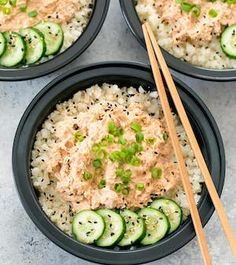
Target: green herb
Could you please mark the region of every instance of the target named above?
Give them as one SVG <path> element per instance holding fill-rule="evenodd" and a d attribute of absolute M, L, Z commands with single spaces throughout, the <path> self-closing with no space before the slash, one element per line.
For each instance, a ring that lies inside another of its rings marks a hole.
<path fill-rule="evenodd" d="M 31 10 L 28 14 L 29 17 L 36 17 L 38 14 L 38 12 L 34 10 L 32 12 Z"/>
<path fill-rule="evenodd" d="M 98 158 L 92 161 L 93 168 L 94 167 L 96 169 L 100 169 L 102 167 L 102 163 L 101 159 Z"/>
<path fill-rule="evenodd" d="M 136 185 L 136 189 L 139 191 L 143 191 L 144 189 L 144 183 L 137 183 Z"/>
<path fill-rule="evenodd" d="M 126 187 L 122 189 L 122 194 L 124 195 L 128 195 L 130 191 L 130 188 L 128 187 Z"/>
<path fill-rule="evenodd" d="M 114 190 L 118 193 L 122 192 L 123 186 L 123 184 L 121 183 L 116 183 L 114 186 Z"/>
<path fill-rule="evenodd" d="M 100 189 L 102 189 L 106 187 L 106 181 L 103 179 L 99 182 L 98 187 Z"/>
<path fill-rule="evenodd" d="M 112 121 L 108 123 L 108 132 L 112 135 L 116 137 L 118 137 L 122 135 L 123 135 L 124 132 L 122 128 L 121 127 L 117 127 L 115 123 Z"/>
<path fill-rule="evenodd" d="M 147 144 L 152 145 L 156 142 L 156 139 L 154 138 L 147 138 L 145 141 Z"/>
<path fill-rule="evenodd" d="M 90 172 L 86 171 L 83 173 L 83 179 L 87 181 L 91 179 L 92 179 L 92 174 Z"/>
<path fill-rule="evenodd" d="M 15 6 L 16 6 L 16 4 L 17 0 L 11 0 L 9 1 L 10 5 Z"/>
<path fill-rule="evenodd" d="M 120 136 L 118 142 L 119 144 L 124 145 L 127 143 L 127 142 L 123 136 Z"/>
<path fill-rule="evenodd" d="M 75 141 L 77 142 L 81 142 L 86 138 L 80 131 L 76 131 L 78 132 L 75 132 L 73 136 Z"/>
<path fill-rule="evenodd" d="M 181 3 L 181 9 L 185 12 L 190 12 L 194 6 L 194 5 L 188 2 L 184 2 L 186 1 L 182 2 Z"/>
<path fill-rule="evenodd" d="M 200 6 L 194 6 L 191 11 L 192 15 L 196 17 L 199 17 L 201 12 L 201 10 Z"/>
<path fill-rule="evenodd" d="M 162 137 L 165 142 L 169 137 L 169 136 L 167 132 L 163 132 Z"/>
<path fill-rule="evenodd" d="M 208 13 L 210 17 L 214 18 L 217 17 L 218 14 L 216 10 L 214 9 L 209 10 L 209 13 Z"/>
<path fill-rule="evenodd" d="M 11 12 L 12 11 L 10 7 L 5 7 L 3 8 L 3 12 L 5 15 L 9 15 Z"/>
<path fill-rule="evenodd" d="M 137 142 L 140 143 L 144 140 L 144 134 L 141 132 L 137 132 L 135 136 Z"/>
<path fill-rule="evenodd" d="M 0 5 L 6 5 L 8 2 L 8 0 L 0 0 Z"/>
<path fill-rule="evenodd" d="M 125 170 L 121 168 L 118 168 L 116 171 L 116 176 L 121 178 L 121 179 L 124 184 L 128 184 L 130 182 L 130 178 L 132 174 L 131 170 L 127 169 L 129 170 Z"/>
<path fill-rule="evenodd" d="M 151 171 L 151 175 L 153 179 L 160 179 L 162 175 L 162 169 L 160 168 L 153 167 L 152 169 L 151 167 L 150 173 Z"/>
<path fill-rule="evenodd" d="M 21 4 L 19 7 L 21 12 L 26 12 L 27 8 L 27 5 L 25 4 Z"/>
<path fill-rule="evenodd" d="M 134 158 L 133 156 L 130 162 L 131 165 L 136 166 L 140 166 L 141 165 L 141 161 L 138 157 L 134 156 Z"/>
<path fill-rule="evenodd" d="M 142 131 L 142 128 L 140 124 L 136 122 L 132 122 L 130 127 L 133 131 L 137 133 Z"/>

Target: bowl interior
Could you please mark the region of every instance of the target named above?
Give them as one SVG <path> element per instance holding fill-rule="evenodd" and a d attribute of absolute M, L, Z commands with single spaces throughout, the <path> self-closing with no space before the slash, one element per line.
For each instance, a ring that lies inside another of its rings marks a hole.
<path fill-rule="evenodd" d="M 101 28 L 106 17 L 109 5 L 110 0 L 94 0 L 94 4 L 93 11 L 91 15 L 90 19 L 79 38 L 69 47 L 64 51 L 52 57 L 53 58 L 41 63 L 27 66 L 22 66 L 10 68 L 0 67 L 0 80 L 12 80 L 16 81 L 21 80 L 30 79 L 42 76 L 50 73 L 64 66 L 72 61 L 85 51 L 95 38 L 99 32 Z"/>
<path fill-rule="evenodd" d="M 152 76 L 149 69 L 139 65 L 126 65 L 114 63 L 116 64 L 99 65 L 75 70 L 66 75 L 54 81 L 39 93 L 27 109 L 22 119 L 18 128 L 14 144 L 13 153 L 13 166 L 17 188 L 24 206 L 29 215 L 42 232 L 54 242 L 71 253 L 80 257 L 104 264 L 137 264 L 160 258 L 167 255 L 180 248 L 194 237 L 194 231 L 190 217 L 185 221 L 177 231 L 153 246 L 143 247 L 138 246 L 132 250 L 126 249 L 119 250 L 118 248 L 110 249 L 103 249 L 92 246 L 86 246 L 72 239 L 57 228 L 48 218 L 42 210 L 37 199 L 37 194 L 34 189 L 30 177 L 30 168 L 31 152 L 36 133 L 40 129 L 43 122 L 51 112 L 55 109 L 55 105 L 68 99 L 79 90 L 82 90 L 95 84 L 109 83 L 121 86 L 130 86 L 139 87 L 140 85 L 147 90 L 154 90 L 155 88 Z M 224 152 L 220 136 L 214 121 L 208 111 L 200 100 L 180 81 L 176 80 L 180 94 L 198 141 L 203 153 L 217 189 L 221 194 L 224 180 Z M 213 212 L 213 207 L 209 199 L 207 191 L 204 187 L 199 204 L 199 210 L 204 225 L 207 222 Z"/>
<path fill-rule="evenodd" d="M 196 78 L 209 80 L 216 81 L 231 81 L 236 80 L 236 69 L 227 69 L 221 70 L 211 69 L 200 67 L 193 65 L 175 57 L 163 49 L 162 51 L 169 66 L 173 69 L 179 72 Z M 136 38 L 145 49 L 146 47 L 145 42 L 142 30 L 142 26 L 137 13 L 135 7 L 137 0 L 125 1 L 127 0 L 120 0 L 121 9 L 127 23 L 131 31 Z"/>

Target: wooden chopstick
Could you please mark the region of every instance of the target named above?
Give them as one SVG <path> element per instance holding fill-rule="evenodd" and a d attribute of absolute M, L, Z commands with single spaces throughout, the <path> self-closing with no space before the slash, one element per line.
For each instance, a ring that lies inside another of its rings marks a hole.
<path fill-rule="evenodd" d="M 152 43 L 155 53 L 164 76 L 168 87 L 176 108 L 181 121 L 188 137 L 191 146 L 203 176 L 209 193 L 214 206 L 216 210 L 222 225 L 224 231 L 229 243 L 232 250 L 233 255 L 236 256 L 236 238 L 233 231 L 226 214 L 222 203 L 217 192 L 209 171 L 195 136 L 193 130 L 186 113 L 181 100 L 170 72 L 154 35 L 149 24 L 146 22 L 146 27 L 147 31 Z"/>
<path fill-rule="evenodd" d="M 203 258 L 204 264 L 208 265 L 212 264 L 207 245 L 206 240 L 205 234 L 202 226 L 198 210 L 195 202 L 193 193 L 187 170 L 185 164 L 185 160 L 183 156 L 172 115 L 170 107 L 166 93 L 165 88 L 158 65 L 152 45 L 151 41 L 149 37 L 147 29 L 146 24 L 143 25 L 143 30 L 147 48 L 151 65 L 156 85 L 159 95 L 167 125 L 174 150 L 178 163 L 180 173 L 190 209 L 191 214 L 194 226 L 198 239 Z"/>

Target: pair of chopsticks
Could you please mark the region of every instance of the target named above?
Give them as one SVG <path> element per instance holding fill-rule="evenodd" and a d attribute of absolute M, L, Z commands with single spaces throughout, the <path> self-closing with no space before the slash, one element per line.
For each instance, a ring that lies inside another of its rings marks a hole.
<path fill-rule="evenodd" d="M 149 24 L 146 22 L 143 26 L 143 31 L 145 39 L 150 62 L 163 110 L 170 136 L 174 150 L 178 163 L 184 189 L 186 193 L 192 219 L 199 243 L 203 258 L 204 264 L 208 265 L 212 264 L 210 255 L 208 249 L 205 235 L 197 207 L 195 202 L 191 185 L 185 164 L 185 160 L 182 153 L 170 107 L 159 67 L 160 67 L 181 121 L 189 140 L 191 146 L 199 166 L 212 201 L 217 212 L 223 228 L 232 250 L 233 253 L 236 257 L 236 239 L 225 212 L 221 201 L 219 197 L 199 146 L 188 118 L 181 100 L 170 72 L 155 37 Z"/>

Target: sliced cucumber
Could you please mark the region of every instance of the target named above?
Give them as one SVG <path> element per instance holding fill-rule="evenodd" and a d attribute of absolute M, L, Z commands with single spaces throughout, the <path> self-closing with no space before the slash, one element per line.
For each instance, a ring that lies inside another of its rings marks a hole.
<path fill-rule="evenodd" d="M 144 238 L 146 231 L 144 222 L 142 218 L 140 217 L 135 213 L 131 211 L 126 209 L 126 210 L 120 212 L 121 216 L 124 218 L 126 225 L 126 231 L 123 238 L 122 239 L 118 244 L 120 246 L 125 247 L 123 246 L 128 246 L 133 244 L 139 240 Z"/>
<path fill-rule="evenodd" d="M 101 247 L 108 247 L 113 245 L 120 241 L 122 239 L 125 232 L 125 223 L 122 217 L 117 213 L 111 210 L 107 209 L 101 209 L 96 212 L 101 216 L 102 216 L 105 222 L 105 230 L 103 234 L 96 242 L 97 245 Z"/>
<path fill-rule="evenodd" d="M 236 59 L 236 24 L 230 26 L 225 29 L 221 36 L 221 46 L 224 53 L 229 57 Z"/>
<path fill-rule="evenodd" d="M 151 203 L 150 207 L 158 210 L 164 213 L 168 219 L 170 224 L 170 228 L 168 233 L 171 233 L 177 229 L 181 223 L 182 219 L 182 210 L 177 203 L 172 200 L 165 198 L 159 198 L 161 199 L 157 199 Z"/>
<path fill-rule="evenodd" d="M 144 219 L 146 227 L 146 234 L 144 238 L 142 239 L 141 244 L 144 245 L 148 245 L 153 244 L 157 242 L 163 238 L 168 232 L 170 226 L 167 217 L 161 212 L 155 209 L 151 208 L 144 208 L 139 211 L 139 216 Z"/>
<path fill-rule="evenodd" d="M 6 41 L 3 34 L 1 32 L 0 35 L 0 56 L 5 52 L 6 46 Z"/>
<path fill-rule="evenodd" d="M 41 22 L 34 27 L 41 31 L 44 36 L 45 41 L 46 45 L 46 50 L 45 55 L 47 55 L 47 56 L 56 54 L 61 48 L 63 44 L 64 38 L 63 30 L 59 24 L 52 22 Z"/>
<path fill-rule="evenodd" d="M 5 32 L 3 33 L 5 40 L 6 38 L 6 49 L 5 51 L 0 58 L 0 65 L 7 67 L 12 67 L 17 65 L 23 61 L 25 54 L 26 49 L 25 47 L 25 43 L 23 39 L 18 33 L 12 32 Z"/>
<path fill-rule="evenodd" d="M 83 210 L 76 215 L 73 220 L 72 227 L 72 232 L 76 239 L 81 242 L 87 244 L 92 244 L 101 237 L 103 233 L 105 228 L 105 224 L 103 218 L 95 212 L 91 210 Z"/>
<path fill-rule="evenodd" d="M 26 44 L 26 48 L 25 63 L 27 64 L 31 64 L 35 63 L 40 60 L 43 56 L 46 50 L 46 45 L 45 43 L 43 34 L 38 30 L 33 28 L 25 28 L 20 31 L 21 36 L 23 37 Z"/>

